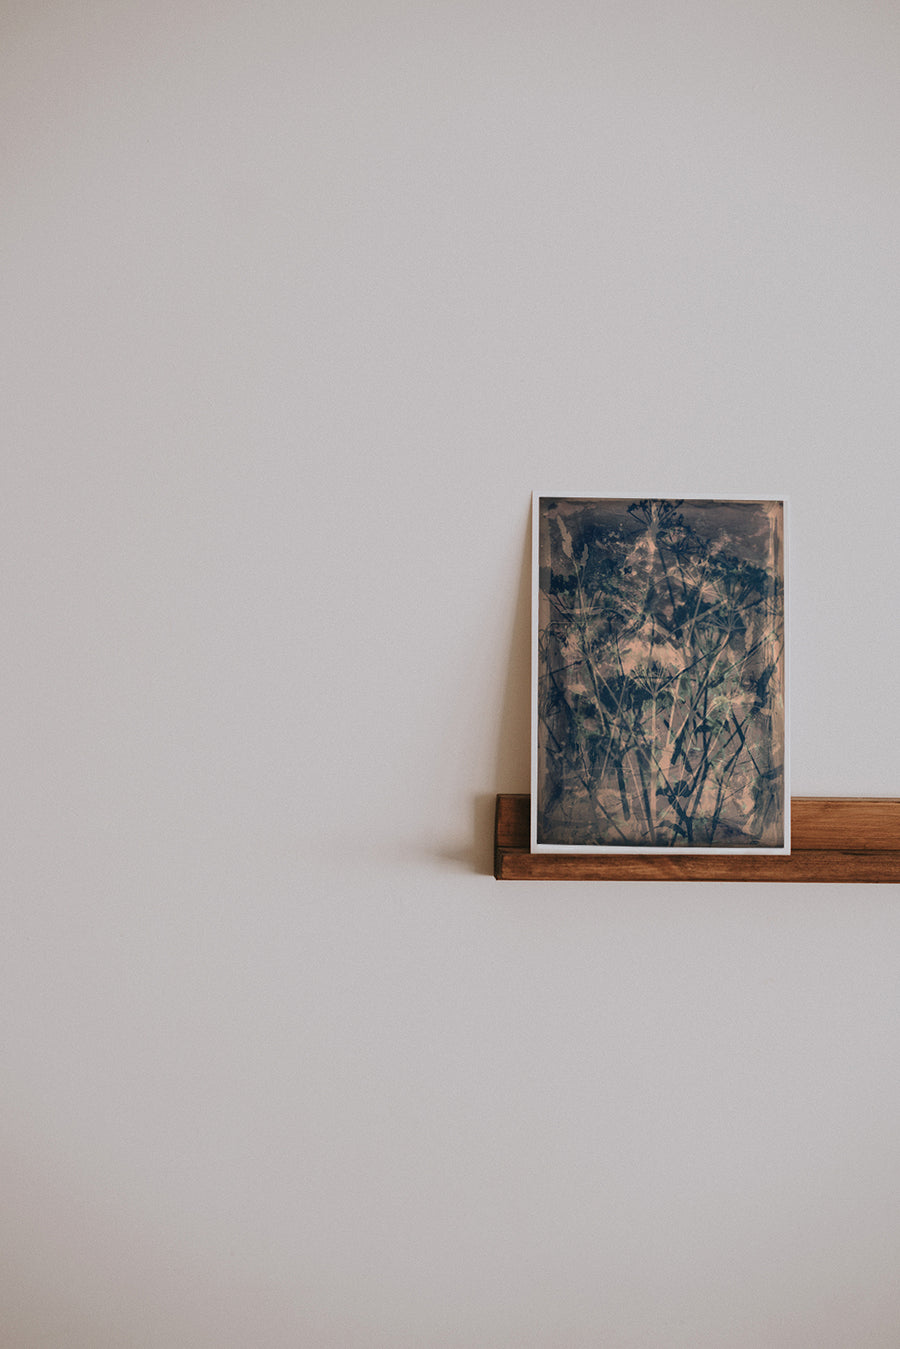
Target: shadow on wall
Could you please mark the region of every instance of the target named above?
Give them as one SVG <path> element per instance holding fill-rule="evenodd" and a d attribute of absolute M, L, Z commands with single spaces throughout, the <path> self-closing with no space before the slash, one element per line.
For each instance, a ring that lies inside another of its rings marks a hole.
<path fill-rule="evenodd" d="M 478 794 L 472 799 L 472 846 L 446 851 L 444 858 L 478 874 L 493 875 L 493 836 L 496 796 L 497 792 L 528 792 L 530 782 L 530 666 L 531 578 L 531 529 L 530 516 L 525 529 L 522 559 L 511 634 L 506 677 L 500 709 L 494 791 Z"/>
<path fill-rule="evenodd" d="M 511 637 L 504 694 L 500 712 L 496 767 L 496 792 L 528 792 L 530 783 L 531 691 L 531 528 L 530 512 L 525 530 L 522 560 Z"/>

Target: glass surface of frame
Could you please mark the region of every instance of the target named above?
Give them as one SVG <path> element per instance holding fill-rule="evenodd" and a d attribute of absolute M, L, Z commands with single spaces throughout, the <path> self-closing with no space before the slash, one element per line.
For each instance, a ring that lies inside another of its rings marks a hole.
<path fill-rule="evenodd" d="M 535 494 L 533 511 L 532 790 L 531 849 L 546 852 L 789 852 L 787 737 L 785 501 L 736 499 L 596 498 Z"/>

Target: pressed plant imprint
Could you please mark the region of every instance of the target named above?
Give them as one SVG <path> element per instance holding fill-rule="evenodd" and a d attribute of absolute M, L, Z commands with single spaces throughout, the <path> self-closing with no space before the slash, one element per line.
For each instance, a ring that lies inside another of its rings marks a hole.
<path fill-rule="evenodd" d="M 532 845 L 535 849 L 609 849 L 788 850 L 788 798 L 785 769 L 785 642 L 784 509 L 782 501 L 562 498 L 535 495 L 535 629 L 533 722 Z"/>

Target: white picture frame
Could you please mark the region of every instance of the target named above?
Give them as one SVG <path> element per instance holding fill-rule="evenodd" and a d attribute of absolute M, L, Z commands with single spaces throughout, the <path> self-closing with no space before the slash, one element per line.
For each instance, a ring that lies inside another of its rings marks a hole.
<path fill-rule="evenodd" d="M 533 498 L 531 851 L 551 853 L 790 853 L 790 812 L 788 715 L 787 570 L 788 504 L 787 498 L 605 498 L 535 492 Z"/>

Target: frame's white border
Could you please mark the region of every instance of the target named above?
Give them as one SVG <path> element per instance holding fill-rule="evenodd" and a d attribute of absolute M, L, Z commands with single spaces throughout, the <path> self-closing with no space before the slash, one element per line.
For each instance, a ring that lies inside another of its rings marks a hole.
<path fill-rule="evenodd" d="M 785 495 L 761 496 L 699 494 L 692 497 L 681 491 L 670 498 L 660 495 L 658 488 L 656 495 L 644 492 L 631 498 L 733 501 L 778 501 L 783 505 L 784 639 L 784 788 L 785 796 L 784 819 L 784 845 L 778 848 L 652 847 L 609 845 L 582 845 L 542 844 L 537 842 L 537 780 L 539 573 L 539 500 L 543 498 L 578 500 L 626 499 L 622 496 L 607 498 L 578 493 L 534 491 L 532 495 L 531 654 L 531 782 L 530 853 L 556 854 L 661 855 L 790 855 L 791 815 L 790 774 L 790 717 L 789 564 L 789 498 Z"/>

